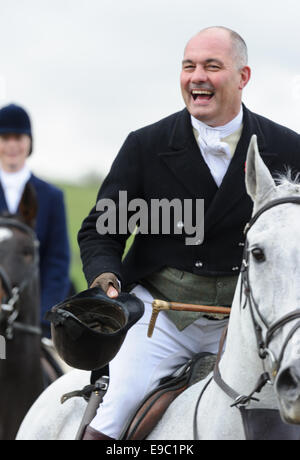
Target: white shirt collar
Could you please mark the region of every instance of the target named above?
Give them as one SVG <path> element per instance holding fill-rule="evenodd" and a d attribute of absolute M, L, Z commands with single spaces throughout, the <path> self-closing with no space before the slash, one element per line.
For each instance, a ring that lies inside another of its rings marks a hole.
<path fill-rule="evenodd" d="M 216 127 L 211 127 L 200 121 L 191 115 L 192 125 L 199 133 L 201 135 L 204 131 L 214 133 L 221 139 L 222 139 L 232 134 L 238 130 L 241 126 L 243 121 L 243 106 L 241 106 L 241 109 L 238 115 L 232 120 L 224 126 Z"/>
<path fill-rule="evenodd" d="M 23 168 L 20 170 L 16 172 L 7 172 L 0 168 L 0 178 L 2 185 L 3 183 L 4 188 L 16 188 L 14 189 L 22 188 L 27 182 L 30 178 L 31 176 L 31 172 L 26 163 Z"/>

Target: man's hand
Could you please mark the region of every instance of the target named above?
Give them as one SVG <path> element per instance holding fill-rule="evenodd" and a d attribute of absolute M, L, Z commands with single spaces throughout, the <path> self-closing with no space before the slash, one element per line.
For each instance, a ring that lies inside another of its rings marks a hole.
<path fill-rule="evenodd" d="M 103 273 L 95 279 L 91 285 L 90 288 L 99 287 L 111 298 L 117 298 L 120 292 L 120 286 L 117 278 L 115 274 L 113 273 Z"/>

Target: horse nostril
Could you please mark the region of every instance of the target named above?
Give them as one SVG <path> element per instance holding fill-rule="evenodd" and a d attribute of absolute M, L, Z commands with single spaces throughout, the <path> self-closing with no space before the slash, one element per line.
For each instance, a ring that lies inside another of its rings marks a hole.
<path fill-rule="evenodd" d="M 276 386 L 278 392 L 280 396 L 291 401 L 296 401 L 300 396 L 300 368 L 293 366 L 289 367 L 282 371 L 278 378 Z"/>

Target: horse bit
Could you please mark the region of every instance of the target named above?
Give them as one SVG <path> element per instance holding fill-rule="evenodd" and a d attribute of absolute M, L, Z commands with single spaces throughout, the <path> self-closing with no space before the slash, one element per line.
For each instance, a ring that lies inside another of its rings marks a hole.
<path fill-rule="evenodd" d="M 20 312 L 17 307 L 22 293 L 39 271 L 39 242 L 33 230 L 28 226 L 12 218 L 0 217 L 0 227 L 8 227 L 17 229 L 28 235 L 32 239 L 34 250 L 33 265 L 33 269 L 29 276 L 23 280 L 19 286 L 12 287 L 10 280 L 4 267 L 0 266 L 0 277 L 2 284 L 2 286 L 7 295 L 5 303 L 0 302 L 0 324 L 5 324 L 5 338 L 11 341 L 14 337 L 14 330 L 21 331 L 30 334 L 41 336 L 42 332 L 40 327 L 30 325 L 17 321 Z"/>
<path fill-rule="evenodd" d="M 296 332 L 300 327 L 300 320 L 296 323 L 287 336 L 282 347 L 281 353 L 277 359 L 269 348 L 271 342 L 275 335 L 282 327 L 300 317 L 300 310 L 299 308 L 284 316 L 270 325 L 262 315 L 254 298 L 249 279 L 249 243 L 247 237 L 248 232 L 260 216 L 266 211 L 276 206 L 283 204 L 300 204 L 300 197 L 296 196 L 291 196 L 270 201 L 257 212 L 246 225 L 244 231 L 246 237 L 241 270 L 241 280 L 240 305 L 242 305 L 242 292 L 244 286 L 245 301 L 243 309 L 249 304 L 251 316 L 255 332 L 258 349 L 258 354 L 261 360 L 265 360 L 268 356 L 271 360 L 272 366 L 272 377 L 268 372 L 264 372 L 259 378 L 257 383 L 253 391 L 248 396 L 239 394 L 226 383 L 222 378 L 219 366 L 227 333 L 227 326 L 220 343 L 219 352 L 214 370 L 213 376 L 207 383 L 201 393 L 197 403 L 194 418 L 194 439 L 198 439 L 197 420 L 197 414 L 199 405 L 203 395 L 210 383 L 213 381 L 234 401 L 231 407 L 244 408 L 253 400 L 258 401 L 253 395 L 260 392 L 267 383 L 273 384 L 282 363 L 286 349 L 290 341 Z M 266 337 L 264 340 L 262 328 L 256 318 L 257 316 L 267 329 Z"/>

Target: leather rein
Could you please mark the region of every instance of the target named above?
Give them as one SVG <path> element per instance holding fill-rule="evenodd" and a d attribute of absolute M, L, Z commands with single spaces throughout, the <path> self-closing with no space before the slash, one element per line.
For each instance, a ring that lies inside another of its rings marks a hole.
<path fill-rule="evenodd" d="M 28 226 L 12 218 L 0 217 L 0 227 L 6 227 L 18 229 L 29 236 L 33 243 L 34 250 L 33 265 L 33 269 L 29 276 L 24 279 L 19 286 L 12 287 L 9 277 L 3 266 L 0 266 L 0 278 L 3 290 L 5 291 L 6 295 L 5 304 L 0 299 L 0 324 L 4 326 L 5 333 L 4 334 L 5 339 L 10 340 L 14 339 L 14 331 L 20 331 L 29 334 L 41 336 L 42 332 L 40 327 L 29 325 L 19 321 L 17 321 L 20 311 L 18 307 L 21 294 L 35 277 L 39 270 L 39 242 L 33 230 Z"/>
<path fill-rule="evenodd" d="M 292 196 L 271 201 L 260 209 L 245 226 L 244 233 L 246 237 L 241 270 L 241 280 L 240 305 L 242 305 L 242 296 L 244 287 L 245 302 L 242 308 L 244 309 L 249 305 L 252 321 L 254 327 L 257 344 L 259 359 L 264 360 L 269 357 L 272 364 L 271 377 L 268 371 L 261 374 L 255 387 L 249 395 L 242 395 L 228 385 L 223 379 L 219 367 L 225 342 L 227 336 L 228 326 L 224 330 L 220 343 L 219 351 L 212 378 L 207 383 L 201 393 L 197 403 L 194 418 L 194 439 L 198 440 L 197 418 L 197 414 L 200 402 L 205 391 L 213 380 L 226 395 L 230 397 L 233 401 L 232 407 L 236 407 L 241 410 L 248 406 L 252 400 L 259 401 L 254 395 L 262 390 L 267 383 L 273 384 L 281 366 L 287 346 L 294 335 L 300 327 L 300 321 L 298 321 L 288 334 L 285 340 L 278 358 L 275 357 L 269 346 L 275 335 L 283 327 L 287 324 L 300 318 L 300 307 L 271 324 L 269 324 L 260 311 L 257 303 L 254 298 L 249 278 L 249 243 L 247 237 L 248 232 L 260 216 L 269 209 L 282 204 L 300 204 L 300 197 L 296 196 Z M 267 330 L 266 337 L 264 340 L 262 327 L 257 319 L 257 317 Z"/>

